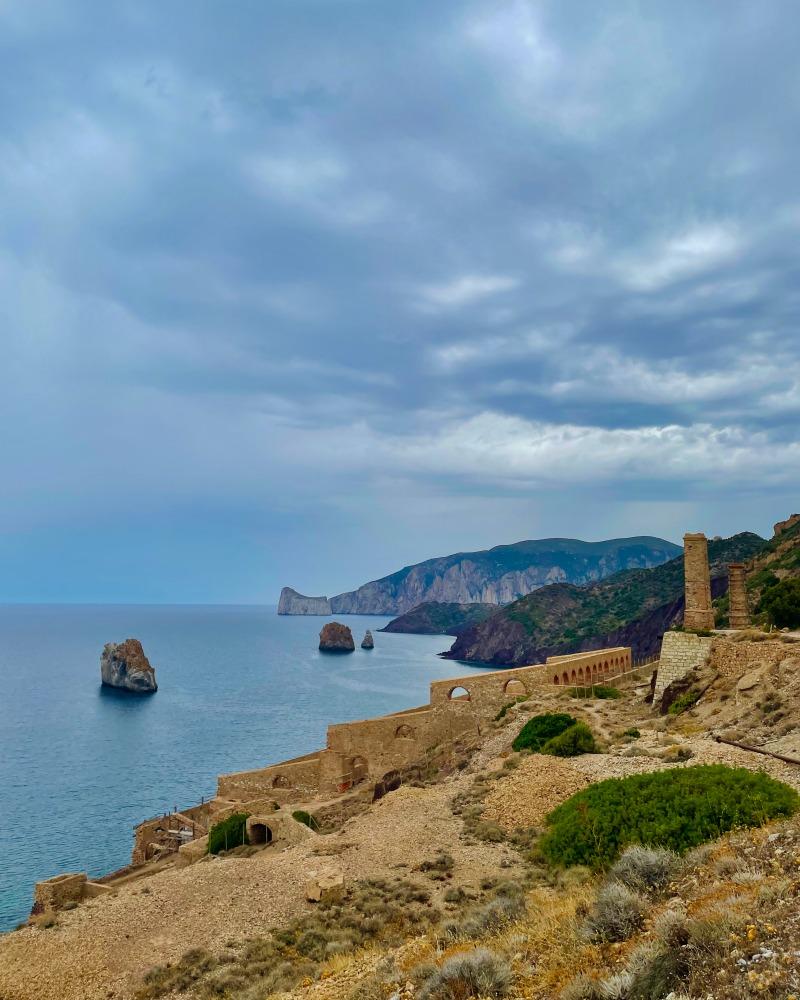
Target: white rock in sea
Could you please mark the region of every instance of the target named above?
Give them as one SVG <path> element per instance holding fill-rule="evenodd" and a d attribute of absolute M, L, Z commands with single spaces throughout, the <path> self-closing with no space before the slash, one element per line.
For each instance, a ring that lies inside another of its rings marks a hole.
<path fill-rule="evenodd" d="M 101 658 L 101 680 L 104 685 L 137 693 L 145 694 L 157 691 L 155 672 L 144 653 L 141 643 L 135 639 L 127 639 L 122 644 L 109 643 L 105 645 Z"/>

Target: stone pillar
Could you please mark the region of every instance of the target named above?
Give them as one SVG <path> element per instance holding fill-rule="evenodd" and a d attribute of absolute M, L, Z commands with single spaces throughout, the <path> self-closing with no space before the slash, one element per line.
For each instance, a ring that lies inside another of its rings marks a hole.
<path fill-rule="evenodd" d="M 684 537 L 685 610 L 684 615 L 684 628 L 691 630 L 709 630 L 714 628 L 714 613 L 711 602 L 711 595 L 707 540 L 703 533 L 686 533 Z"/>
<path fill-rule="evenodd" d="M 744 629 L 750 626 L 750 618 L 745 583 L 745 567 L 743 563 L 729 564 L 729 621 L 731 629 Z"/>

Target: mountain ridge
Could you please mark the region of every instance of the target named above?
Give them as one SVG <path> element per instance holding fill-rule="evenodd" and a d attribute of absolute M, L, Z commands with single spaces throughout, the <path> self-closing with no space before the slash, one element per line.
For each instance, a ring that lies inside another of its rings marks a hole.
<path fill-rule="evenodd" d="M 311 599 L 287 587 L 282 590 L 278 614 L 328 613 L 333 614 L 404 614 L 420 604 L 431 601 L 464 604 L 508 604 L 538 588 L 556 582 L 583 583 L 602 579 L 622 569 L 652 567 L 667 561 L 680 552 L 680 546 L 655 536 L 643 535 L 589 542 L 566 538 L 529 539 L 484 550 L 458 552 L 409 565 L 391 574 L 330 598 Z M 331 607 L 329 612 L 302 610 L 304 602 L 320 601 L 317 607 Z"/>

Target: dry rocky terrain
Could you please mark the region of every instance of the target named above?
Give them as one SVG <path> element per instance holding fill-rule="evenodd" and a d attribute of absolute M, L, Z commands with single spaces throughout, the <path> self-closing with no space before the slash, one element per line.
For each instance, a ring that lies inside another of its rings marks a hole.
<path fill-rule="evenodd" d="M 364 880 L 407 881 L 423 887 L 431 899 L 418 907 L 427 920 L 401 940 L 376 937 L 367 946 L 328 955 L 291 993 L 320 1000 L 409 999 L 419 993 L 419 963 L 437 965 L 474 948 L 476 941 L 443 939 L 436 927 L 488 902 L 505 882 L 524 892 L 526 901 L 502 927 L 490 927 L 476 939 L 494 949 L 513 970 L 515 996 L 555 997 L 576 974 L 609 975 L 621 971 L 635 944 L 599 945 L 581 937 L 580 924 L 597 892 L 596 880 L 583 870 L 559 874 L 544 870 L 529 854 L 530 833 L 520 843 L 515 831 L 540 828 L 548 811 L 588 783 L 638 772 L 716 762 L 762 770 L 800 790 L 800 767 L 713 741 L 712 732 L 800 757 L 800 659 L 788 657 L 780 666 L 761 672 L 753 686 L 739 691 L 737 678 L 718 678 L 695 707 L 678 716 L 659 716 L 644 700 L 649 685 L 628 686 L 619 700 L 588 701 L 554 691 L 514 706 L 492 728 L 465 768 L 418 787 L 404 785 L 334 831 L 282 851 L 267 847 L 249 855 L 210 859 L 181 870 L 169 867 L 122 886 L 112 896 L 91 900 L 48 920 L 0 938 L 0 1000 L 132 1000 L 149 968 L 177 962 L 189 949 L 203 949 L 214 961 L 235 963 L 236 948 L 314 910 L 305 900 L 304 883 L 313 872 L 340 871 L 351 887 Z M 800 825 L 793 819 L 779 826 L 730 836 L 682 867 L 668 896 L 651 901 L 645 922 L 634 935 L 636 947 L 665 933 L 659 920 L 668 910 L 690 915 L 726 906 L 730 919 L 724 935 L 731 956 L 715 952 L 707 963 L 717 980 L 713 996 L 788 996 L 796 979 L 800 940 L 796 906 L 800 883 Z M 567 711 L 589 723 L 605 752 L 568 759 L 511 753 L 512 741 L 530 715 L 548 710 Z M 191 983 L 188 991 L 153 995 L 208 996 Z M 258 1000 L 268 994 L 258 990 L 226 995 Z M 754 958 L 756 944 L 765 948 L 761 959 Z"/>

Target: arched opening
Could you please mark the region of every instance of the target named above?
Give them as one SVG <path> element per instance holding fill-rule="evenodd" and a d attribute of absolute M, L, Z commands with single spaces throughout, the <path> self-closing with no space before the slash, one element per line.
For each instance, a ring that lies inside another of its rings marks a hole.
<path fill-rule="evenodd" d="M 368 776 L 368 765 L 366 759 L 360 756 L 353 757 L 350 762 L 351 780 L 352 784 L 355 785 L 365 780 Z"/>
<path fill-rule="evenodd" d="M 448 696 L 449 700 L 470 701 L 470 694 L 468 690 L 462 686 L 457 686 L 450 690 Z"/>
<path fill-rule="evenodd" d="M 249 833 L 249 839 L 251 844 L 267 844 L 272 842 L 273 838 L 272 830 L 266 824 L 260 823 L 253 823 L 250 828 Z"/>
<path fill-rule="evenodd" d="M 288 778 L 285 775 L 279 774 L 275 776 L 272 782 L 272 787 L 280 789 L 287 789 L 291 787 L 291 784 Z"/>
<path fill-rule="evenodd" d="M 574 685 L 575 684 L 577 679 L 576 673 L 577 672 L 573 669 L 571 673 L 571 681 Z"/>
<path fill-rule="evenodd" d="M 511 697 L 523 696 L 527 695 L 527 690 L 522 681 L 517 678 L 512 678 L 505 683 L 504 692 Z"/>
<path fill-rule="evenodd" d="M 553 683 L 554 685 L 558 685 L 559 683 L 559 676 L 556 674 L 553 678 Z"/>
<path fill-rule="evenodd" d="M 566 685 L 567 684 L 569 684 L 569 676 L 567 672 L 565 671 L 562 676 L 562 683 Z"/>
<path fill-rule="evenodd" d="M 584 676 L 583 667 L 579 667 L 578 672 L 578 680 L 581 685 L 582 685 L 584 680 Z"/>
<path fill-rule="evenodd" d="M 402 724 L 395 730 L 395 738 L 408 739 L 412 739 L 414 736 L 414 732 L 412 728 L 406 724 Z"/>
<path fill-rule="evenodd" d="M 606 660 L 603 665 L 603 670 L 604 674 L 608 673 L 609 668 L 609 664 Z"/>

